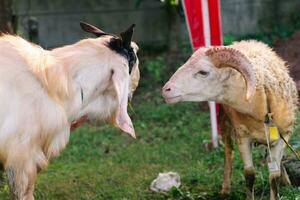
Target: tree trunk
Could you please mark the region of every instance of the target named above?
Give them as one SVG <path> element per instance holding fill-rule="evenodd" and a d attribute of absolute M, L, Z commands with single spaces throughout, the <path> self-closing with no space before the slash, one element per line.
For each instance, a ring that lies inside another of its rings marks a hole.
<path fill-rule="evenodd" d="M 5 33 L 13 33 L 12 22 L 12 15 L 11 4 L 11 0 L 0 0 L 0 32 Z"/>

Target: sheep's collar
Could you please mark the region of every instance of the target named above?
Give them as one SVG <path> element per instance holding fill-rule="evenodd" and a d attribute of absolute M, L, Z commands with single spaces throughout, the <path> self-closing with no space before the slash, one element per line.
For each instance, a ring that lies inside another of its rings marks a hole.
<path fill-rule="evenodd" d="M 130 71 L 136 62 L 137 58 L 134 51 L 132 47 L 126 48 L 125 48 L 121 45 L 120 44 L 120 39 L 118 38 L 112 37 L 107 44 L 108 48 L 109 48 L 127 59 Z"/>

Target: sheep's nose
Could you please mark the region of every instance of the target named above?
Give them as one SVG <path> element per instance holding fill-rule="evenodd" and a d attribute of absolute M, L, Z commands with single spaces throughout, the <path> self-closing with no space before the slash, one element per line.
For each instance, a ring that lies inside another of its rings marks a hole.
<path fill-rule="evenodd" d="M 170 92 L 172 90 L 170 89 L 172 88 L 168 87 L 164 89 L 164 92 Z"/>
<path fill-rule="evenodd" d="M 172 84 L 168 83 L 166 83 L 164 87 L 162 89 L 162 96 L 165 98 L 171 96 L 172 96 L 173 91 L 174 93 L 173 89 Z"/>
<path fill-rule="evenodd" d="M 170 93 L 171 92 L 171 88 L 170 84 L 166 83 L 168 84 L 164 84 L 166 85 L 162 88 L 162 93 L 164 97 L 164 93 L 166 95 Z"/>

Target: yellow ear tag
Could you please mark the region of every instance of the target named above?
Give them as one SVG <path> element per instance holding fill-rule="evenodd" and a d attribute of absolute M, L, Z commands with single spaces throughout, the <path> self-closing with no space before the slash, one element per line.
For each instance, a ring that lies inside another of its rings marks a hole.
<path fill-rule="evenodd" d="M 268 129 L 269 127 L 269 132 L 270 140 L 278 140 L 279 139 L 279 135 L 278 130 L 276 126 L 269 126 Z"/>

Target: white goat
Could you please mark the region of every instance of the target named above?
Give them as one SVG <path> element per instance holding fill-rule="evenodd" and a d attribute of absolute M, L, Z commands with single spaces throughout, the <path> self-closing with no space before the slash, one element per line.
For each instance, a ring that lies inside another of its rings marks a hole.
<path fill-rule="evenodd" d="M 232 154 L 231 135 L 235 135 L 238 148 L 244 163 L 244 173 L 246 181 L 246 189 L 247 199 L 254 199 L 254 194 L 253 187 L 255 176 L 251 152 L 251 143 L 255 141 L 266 144 L 267 142 L 264 130 L 264 121 L 267 113 L 272 112 L 273 116 L 273 122 L 278 128 L 283 137 L 287 140 L 292 132 L 296 117 L 297 103 L 298 99 L 295 83 L 289 75 L 285 62 L 279 57 L 266 45 L 262 43 L 254 41 L 241 41 L 227 47 L 212 47 L 207 49 L 202 48 L 195 52 L 187 62 L 175 72 L 169 81 L 163 88 L 162 94 L 168 103 L 174 103 L 180 101 L 203 101 L 214 100 L 218 102 L 222 105 L 224 112 L 221 118 L 222 134 L 225 145 L 225 157 L 224 176 L 222 188 L 222 193 L 226 193 L 230 191 L 231 160 Z M 279 177 L 285 172 L 284 167 L 280 169 L 281 161 L 285 145 L 284 140 L 277 135 L 278 138 L 271 140 L 271 158 L 275 161 L 279 168 L 278 173 L 269 173 L 270 191 L 270 198 L 275 200 L 278 196 L 276 183 Z"/>
<path fill-rule="evenodd" d="M 81 23 L 82 30 L 95 34 L 98 38 L 81 40 L 75 44 L 47 51 L 36 45 L 32 44 L 17 36 L 5 35 L 0 36 L 0 106 L 0 160 L 7 174 L 13 199 L 24 200 L 33 200 L 33 190 L 37 172 L 46 167 L 50 158 L 58 155 L 60 151 L 64 149 L 69 139 L 71 123 L 85 116 L 91 121 L 100 120 L 111 122 L 124 131 L 135 137 L 134 129 L 127 113 L 127 101 L 136 88 L 139 80 L 138 59 L 136 55 L 138 48 L 136 44 L 131 41 L 134 25 L 122 33 L 120 37 L 105 33 L 92 25 Z M 132 67 L 131 78 L 129 72 L 129 67 Z"/>

